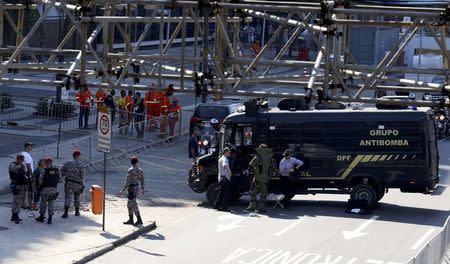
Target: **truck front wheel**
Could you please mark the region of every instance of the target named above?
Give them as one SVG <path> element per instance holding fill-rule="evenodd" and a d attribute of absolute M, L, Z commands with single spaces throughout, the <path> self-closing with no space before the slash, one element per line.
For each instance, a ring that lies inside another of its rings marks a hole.
<path fill-rule="evenodd" d="M 376 190 L 371 186 L 372 185 L 361 183 L 363 184 L 359 184 L 354 187 L 353 188 L 351 194 L 351 199 L 354 200 L 365 200 L 367 201 L 367 205 L 369 209 L 373 209 L 376 206 L 378 198 Z"/>
<path fill-rule="evenodd" d="M 206 191 L 206 195 L 207 201 L 210 206 L 214 206 L 215 201 L 216 201 L 220 191 L 220 186 L 219 182 L 212 182 L 208 187 Z"/>

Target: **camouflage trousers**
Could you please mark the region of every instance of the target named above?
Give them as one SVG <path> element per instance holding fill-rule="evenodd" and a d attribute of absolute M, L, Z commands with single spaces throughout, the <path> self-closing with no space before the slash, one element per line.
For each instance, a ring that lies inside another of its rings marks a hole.
<path fill-rule="evenodd" d="M 64 206 L 69 208 L 72 201 L 73 199 L 74 203 L 74 207 L 76 208 L 80 208 L 81 204 L 80 197 L 81 199 L 81 195 L 83 192 L 84 186 L 80 184 L 72 182 L 67 182 L 66 181 L 64 190 L 65 194 L 65 199 Z"/>
<path fill-rule="evenodd" d="M 250 207 L 256 208 L 257 198 L 258 193 L 260 196 L 259 198 L 258 209 L 264 209 L 265 207 L 265 203 L 268 193 L 267 183 L 260 182 L 254 180 L 251 187 L 250 194 Z"/>
<path fill-rule="evenodd" d="M 50 216 L 54 214 L 54 203 L 58 194 L 57 189 L 53 187 L 45 187 L 47 188 L 43 188 L 40 194 L 41 194 L 40 206 L 39 211 L 40 215 L 44 215 L 47 210 L 47 204 L 48 206 L 48 215 Z"/>
<path fill-rule="evenodd" d="M 129 216 L 130 215 L 134 214 L 133 213 L 137 216 L 140 216 L 140 213 L 139 208 L 137 203 L 137 199 L 135 198 L 132 199 L 128 198 L 127 207 Z"/>
<path fill-rule="evenodd" d="M 16 214 L 20 213 L 21 203 L 22 190 L 26 188 L 24 187 L 28 187 L 28 185 L 15 185 L 11 184 L 11 188 L 13 195 L 13 199 L 12 206 L 11 210 L 12 214 Z"/>

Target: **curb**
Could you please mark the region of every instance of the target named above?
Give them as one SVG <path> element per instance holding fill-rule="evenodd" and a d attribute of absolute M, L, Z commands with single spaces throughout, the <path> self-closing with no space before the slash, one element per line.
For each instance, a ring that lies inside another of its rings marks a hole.
<path fill-rule="evenodd" d="M 152 222 L 152 223 L 141 228 L 115 241 L 109 246 L 107 247 L 94 252 L 86 256 L 79 260 L 74 261 L 71 263 L 76 264 L 84 264 L 89 262 L 115 249 L 116 248 L 128 243 L 129 242 L 136 239 L 140 236 L 153 230 L 156 229 L 156 222 Z"/>

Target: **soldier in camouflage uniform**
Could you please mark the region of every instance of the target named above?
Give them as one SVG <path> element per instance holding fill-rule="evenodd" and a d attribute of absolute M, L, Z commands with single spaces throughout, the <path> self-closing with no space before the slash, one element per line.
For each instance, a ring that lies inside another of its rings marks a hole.
<path fill-rule="evenodd" d="M 64 164 L 61 170 L 62 177 L 65 179 L 64 191 L 65 193 L 65 202 L 64 204 L 65 210 L 62 218 L 68 218 L 68 211 L 73 198 L 75 210 L 75 217 L 80 215 L 79 209 L 81 204 L 80 197 L 84 189 L 85 171 L 81 162 L 80 163 L 80 158 L 81 154 L 79 150 L 75 150 L 73 153 L 74 160 L 68 162 Z"/>
<path fill-rule="evenodd" d="M 140 214 L 136 199 L 138 194 L 139 189 L 141 190 L 141 194 L 144 195 L 144 179 L 143 170 L 137 166 L 138 161 L 138 157 L 132 157 L 131 161 L 132 167 L 128 169 L 128 173 L 125 184 L 122 189 L 118 194 L 119 196 L 123 194 L 126 189 L 128 193 L 128 201 L 127 205 L 129 216 L 129 220 L 123 224 L 138 226 L 143 224 Z M 136 216 L 138 220 L 134 223 L 133 217 L 133 212 Z"/>
<path fill-rule="evenodd" d="M 45 214 L 47 207 L 48 203 L 48 219 L 47 223 L 52 225 L 52 217 L 54 213 L 54 202 L 59 194 L 57 191 L 57 185 L 61 180 L 59 169 L 52 164 L 52 159 L 47 157 L 46 162 L 46 166 L 43 177 L 39 177 L 38 187 L 38 191 L 39 189 L 41 195 L 40 206 L 40 216 L 35 220 L 39 222 L 43 222 L 45 218 Z"/>
<path fill-rule="evenodd" d="M 267 197 L 268 193 L 268 189 L 267 185 L 271 176 L 273 173 L 274 168 L 276 168 L 276 163 L 272 157 L 273 153 L 272 150 L 262 143 L 256 150 L 256 155 L 251 161 L 249 165 L 253 168 L 254 174 L 254 178 L 251 186 L 250 195 L 250 206 L 245 210 L 249 211 L 253 211 L 257 210 L 260 212 L 265 212 L 265 201 Z M 257 207 L 257 194 L 259 194 L 259 201 Z"/>
<path fill-rule="evenodd" d="M 9 171 L 11 183 L 10 182 L 10 187 L 13 194 L 13 200 L 11 212 L 12 212 L 11 220 L 17 224 L 18 224 L 22 221 L 19 217 L 20 208 L 21 206 L 20 202 L 21 198 L 21 190 L 25 188 L 24 186 L 28 187 L 26 173 L 24 165 L 23 167 L 24 156 L 20 154 L 16 156 L 16 161 L 12 162 L 9 166 Z"/>

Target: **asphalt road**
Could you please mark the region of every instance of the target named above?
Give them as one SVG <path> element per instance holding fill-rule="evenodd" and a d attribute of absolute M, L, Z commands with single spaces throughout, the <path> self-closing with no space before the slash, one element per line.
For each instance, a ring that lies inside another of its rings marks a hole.
<path fill-rule="evenodd" d="M 245 197 L 237 204 L 232 207 L 233 213 L 218 212 L 201 206 L 203 201 L 198 201 L 200 206 L 194 207 L 187 213 L 180 214 L 169 223 L 161 223 L 159 228 L 153 233 L 131 242 L 96 260 L 91 263 L 148 263 L 169 264 L 188 263 L 203 264 L 220 263 L 259 264 L 298 264 L 309 263 L 348 264 L 371 263 L 385 264 L 406 263 L 440 230 L 449 214 L 450 206 L 448 202 L 450 194 L 446 188 L 450 181 L 450 141 L 440 143 L 441 161 L 440 165 L 441 185 L 435 194 L 431 195 L 401 193 L 396 190 L 390 190 L 381 201 L 379 208 L 375 209 L 372 214 L 361 216 L 344 213 L 348 196 L 334 195 L 296 196 L 292 207 L 288 209 L 270 208 L 276 203 L 272 200 L 267 215 L 249 214 L 243 211 L 248 201 Z"/>

